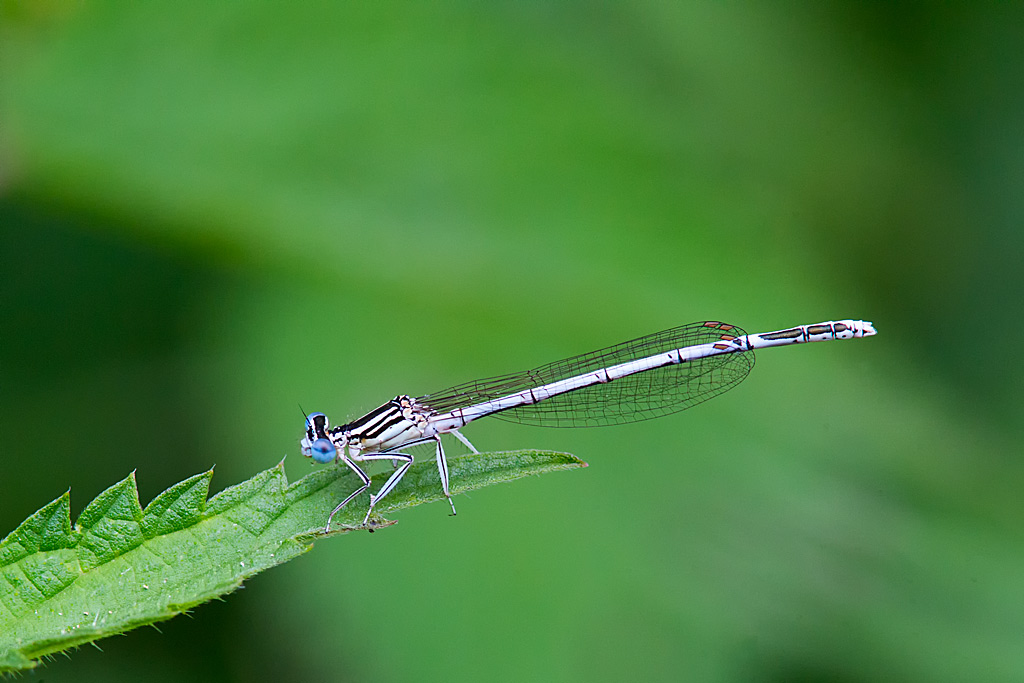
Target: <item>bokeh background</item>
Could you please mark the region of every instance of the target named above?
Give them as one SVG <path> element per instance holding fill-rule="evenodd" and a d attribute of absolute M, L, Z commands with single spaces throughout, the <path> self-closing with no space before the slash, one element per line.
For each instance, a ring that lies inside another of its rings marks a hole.
<path fill-rule="evenodd" d="M 843 317 L 873 319 L 881 333 L 873 339 L 766 351 L 739 389 L 681 415 L 619 428 L 550 431 L 484 420 L 466 431 L 481 449 L 548 448 L 573 452 L 592 464 L 587 468 L 461 495 L 454 520 L 443 502 L 404 512 L 391 530 L 321 541 L 309 555 L 257 577 L 225 601 L 55 660 L 27 680 L 422 681 L 1024 681 L 1024 484 L 1021 338 L 1024 331 L 1024 6 L 1017 3 L 494 2 L 490 3 L 113 3 L 70 0 L 4 0 L 0 16 L 0 535 L 71 486 L 74 510 L 135 468 L 144 503 L 173 483 L 215 464 L 218 490 L 274 464 L 284 455 L 293 480 L 310 471 L 297 451 L 303 408 L 353 417 L 398 393 L 421 394 L 463 381 L 517 370 L 688 322 L 720 318 L 755 332 Z"/>

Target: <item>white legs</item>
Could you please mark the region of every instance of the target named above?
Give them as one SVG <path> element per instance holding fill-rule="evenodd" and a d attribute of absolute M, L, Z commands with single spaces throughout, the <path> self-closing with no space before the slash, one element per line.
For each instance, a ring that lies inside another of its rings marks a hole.
<path fill-rule="evenodd" d="M 449 432 L 454 436 L 461 442 L 470 449 L 471 453 L 478 454 L 479 452 L 468 439 L 461 434 L 458 429 L 453 428 Z"/>
<path fill-rule="evenodd" d="M 369 476 L 351 460 L 343 454 L 339 454 L 339 459 L 343 461 L 362 481 L 362 486 L 353 492 L 338 505 L 334 509 L 329 516 L 324 533 L 329 533 L 333 517 L 350 501 L 369 487 L 371 481 Z"/>
<path fill-rule="evenodd" d="M 390 460 L 395 463 L 396 469 L 378 491 L 370 494 L 370 505 L 361 525 L 366 526 L 375 506 L 394 489 L 414 462 L 414 455 L 396 450 L 348 455 L 339 451 L 338 459 L 346 464 L 361 480 L 361 486 L 349 495 L 333 510 L 328 519 L 324 533 L 330 532 L 333 517 L 352 500 L 370 487 L 371 479 L 356 463 L 365 461 Z M 446 456 L 439 434 L 407 442 L 396 448 L 405 450 L 409 447 L 433 441 L 436 445 L 435 457 L 443 492 L 451 507 L 453 516 L 457 514 L 450 493 L 450 474 Z M 450 432 L 474 453 L 480 452 L 456 429 Z"/>
<path fill-rule="evenodd" d="M 370 503 L 362 524 L 366 525 L 376 503 L 387 495 L 399 482 L 414 461 L 413 456 L 405 453 L 393 452 L 386 453 L 359 454 L 358 459 L 362 461 L 383 460 L 390 460 L 401 463 L 381 488 L 376 494 L 370 493 Z"/>

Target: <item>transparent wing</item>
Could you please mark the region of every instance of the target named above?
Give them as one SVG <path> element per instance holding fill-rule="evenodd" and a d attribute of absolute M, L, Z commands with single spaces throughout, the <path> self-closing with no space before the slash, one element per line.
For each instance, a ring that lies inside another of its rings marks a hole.
<path fill-rule="evenodd" d="M 743 380 L 754 365 L 753 351 L 716 355 L 633 374 L 605 384 L 596 384 L 555 396 L 535 404 L 520 406 L 493 415 L 497 418 L 523 424 L 556 427 L 598 426 L 629 423 L 654 418 L 684 410 L 727 391 Z M 719 322 L 700 322 L 682 326 L 592 352 L 544 365 L 532 370 L 467 383 L 417 398 L 417 402 L 439 413 L 445 413 L 607 367 L 677 349 L 747 335 L 741 328 Z"/>

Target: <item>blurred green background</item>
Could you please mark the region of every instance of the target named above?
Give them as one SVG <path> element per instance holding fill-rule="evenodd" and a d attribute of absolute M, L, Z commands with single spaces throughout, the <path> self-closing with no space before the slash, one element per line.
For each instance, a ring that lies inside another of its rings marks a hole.
<path fill-rule="evenodd" d="M 405 512 L 392 530 L 320 542 L 311 554 L 256 578 L 224 602 L 57 659 L 28 678 L 83 681 L 148 680 L 526 681 L 1024 681 L 1024 483 L 1021 338 L 1024 283 L 1024 5 L 1017 3 L 485 3 L 405 4 L 5 1 L 0 12 L 0 536 L 71 485 L 76 513 L 98 492 L 136 468 L 144 504 L 168 485 L 215 464 L 217 489 L 241 481 L 285 456 L 293 480 L 310 470 L 298 451 L 302 406 L 344 420 L 400 393 L 421 394 L 463 381 L 517 370 L 696 320 L 721 318 L 755 332 L 843 317 L 875 320 L 878 338 L 762 352 L 752 376 L 734 392 L 681 415 L 619 428 L 551 431 L 484 420 L 465 431 L 480 449 L 549 448 L 574 452 L 592 466 L 460 496 L 456 519 L 442 502 Z"/>

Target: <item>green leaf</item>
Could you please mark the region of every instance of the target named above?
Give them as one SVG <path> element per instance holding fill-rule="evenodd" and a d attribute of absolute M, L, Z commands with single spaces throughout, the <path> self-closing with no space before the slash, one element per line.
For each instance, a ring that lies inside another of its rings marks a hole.
<path fill-rule="evenodd" d="M 213 470 L 196 475 L 165 490 L 143 510 L 139 503 L 134 472 L 96 497 L 83 511 L 73 529 L 70 520 L 70 496 L 67 492 L 28 518 L 0 544 L 0 672 L 34 667 L 40 657 L 165 619 L 238 588 L 245 578 L 307 552 L 322 533 L 328 514 L 359 483 L 354 474 L 340 467 L 320 468 L 289 486 L 282 463 L 206 500 Z M 526 476 L 587 465 L 570 454 L 542 451 L 517 451 L 466 455 L 450 459 L 452 494 Z M 379 515 L 443 498 L 436 468 L 431 461 L 413 465 L 397 488 L 378 505 L 366 528 L 372 530 L 394 524 Z M 359 528 L 369 500 L 364 494 L 334 517 L 332 536 Z"/>

